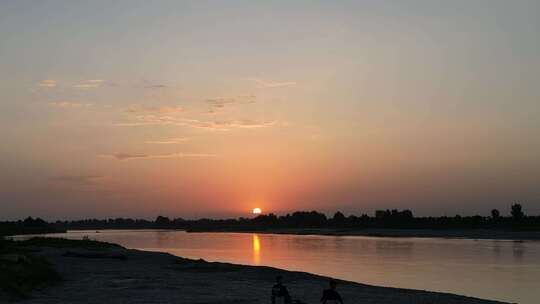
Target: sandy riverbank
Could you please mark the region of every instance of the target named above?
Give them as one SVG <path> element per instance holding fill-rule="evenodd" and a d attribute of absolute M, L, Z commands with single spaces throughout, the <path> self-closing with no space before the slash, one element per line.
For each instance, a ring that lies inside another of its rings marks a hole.
<path fill-rule="evenodd" d="M 195 229 L 187 230 L 187 232 L 228 232 L 251 233 L 274 234 L 316 235 L 343 236 L 361 236 L 384 237 L 416 237 L 439 238 L 454 238 L 481 239 L 518 240 L 540 240 L 540 231 L 514 231 L 496 230 L 478 229 L 456 230 L 415 229 L 361 229 L 317 228 L 277 228 L 275 229 L 252 230 L 230 229 L 216 229 L 218 230 Z"/>
<path fill-rule="evenodd" d="M 293 297 L 308 303 L 319 303 L 321 291 L 327 286 L 328 278 L 300 272 L 293 272 L 267 267 L 246 266 L 221 263 L 211 263 L 180 258 L 164 253 L 145 252 L 120 248 L 85 249 L 55 248 L 41 248 L 34 254 L 47 258 L 63 278 L 62 282 L 33 293 L 32 298 L 21 302 L 30 304 L 67 303 L 191 303 L 202 304 L 269 303 L 270 289 L 277 274 L 281 274 Z M 401 289 L 378 287 L 349 282 L 340 282 L 338 288 L 347 303 L 376 303 L 399 304 L 416 303 L 420 304 L 435 303 L 441 304 L 448 303 L 479 304 L 502 303 L 449 294 Z"/>

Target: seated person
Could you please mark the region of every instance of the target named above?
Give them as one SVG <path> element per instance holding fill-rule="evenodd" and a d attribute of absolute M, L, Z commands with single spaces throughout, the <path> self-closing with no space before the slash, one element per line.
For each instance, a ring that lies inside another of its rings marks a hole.
<path fill-rule="evenodd" d="M 343 304 L 343 300 L 336 290 L 337 281 L 331 280 L 329 284 L 331 288 L 324 290 L 323 294 L 321 298 L 321 304 L 338 303 Z"/>
<path fill-rule="evenodd" d="M 276 278 L 276 284 L 272 286 L 271 300 L 272 304 L 276 304 L 276 299 L 280 299 L 283 301 L 278 303 L 290 304 L 291 300 L 291 299 L 287 289 L 282 283 L 282 277 L 278 275 Z"/>

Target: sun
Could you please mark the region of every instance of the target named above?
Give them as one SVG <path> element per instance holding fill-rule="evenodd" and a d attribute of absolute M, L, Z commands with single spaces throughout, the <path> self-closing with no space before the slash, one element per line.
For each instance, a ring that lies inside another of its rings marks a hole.
<path fill-rule="evenodd" d="M 261 214 L 262 212 L 263 211 L 259 208 L 254 208 L 252 212 L 254 214 Z"/>

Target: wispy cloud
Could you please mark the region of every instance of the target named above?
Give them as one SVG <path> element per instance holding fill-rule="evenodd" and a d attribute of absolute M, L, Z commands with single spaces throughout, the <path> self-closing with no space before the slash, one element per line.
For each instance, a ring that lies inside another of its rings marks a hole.
<path fill-rule="evenodd" d="M 151 81 L 147 80 L 142 80 L 142 84 L 138 85 L 135 86 L 140 87 L 147 89 L 163 89 L 168 88 L 168 86 L 162 83 L 155 83 Z"/>
<path fill-rule="evenodd" d="M 190 140 L 191 139 L 186 137 L 182 137 L 180 138 L 174 138 L 159 140 L 153 140 L 147 141 L 144 143 L 151 144 L 176 144 Z"/>
<path fill-rule="evenodd" d="M 37 84 L 41 87 L 43 87 L 50 88 L 55 87 L 57 86 L 57 82 L 56 80 L 46 79 L 47 80 L 42 80 Z"/>
<path fill-rule="evenodd" d="M 49 106 L 53 107 L 62 108 L 72 108 L 89 107 L 93 105 L 94 104 L 88 103 L 84 103 L 68 101 L 60 101 L 58 102 L 51 102 L 50 101 Z"/>
<path fill-rule="evenodd" d="M 149 106 L 137 105 L 133 105 L 131 106 L 125 110 L 125 112 L 130 113 L 145 113 L 143 112 L 152 113 L 176 113 L 183 112 L 184 108 L 180 106 Z"/>
<path fill-rule="evenodd" d="M 89 79 L 91 80 L 86 80 L 80 83 L 73 85 L 74 88 L 96 88 L 101 86 L 105 81 L 100 79 Z"/>
<path fill-rule="evenodd" d="M 260 121 L 248 119 L 232 120 L 224 120 L 206 121 L 195 119 L 179 118 L 165 115 L 161 116 L 155 115 L 139 115 L 135 117 L 136 121 L 119 123 L 114 124 L 118 126 L 130 127 L 134 126 L 155 125 L 170 125 L 185 126 L 199 129 L 203 129 L 215 131 L 228 131 L 232 129 L 237 129 L 241 128 L 248 129 L 269 127 L 275 125 L 276 121 Z"/>
<path fill-rule="evenodd" d="M 190 120 L 185 122 L 185 124 L 191 127 L 196 128 L 209 130 L 216 131 L 228 131 L 232 129 L 237 129 L 242 128 L 246 129 L 263 128 L 269 127 L 274 125 L 276 121 L 259 121 L 247 119 L 241 120 L 232 120 L 214 121 L 210 121 Z"/>
<path fill-rule="evenodd" d="M 113 125 L 118 126 L 134 126 L 155 125 L 167 125 L 171 124 L 176 125 L 184 125 L 181 119 L 172 116 L 164 115 L 155 115 L 149 114 L 151 115 L 138 115 L 134 117 L 135 121 L 116 123 Z"/>
<path fill-rule="evenodd" d="M 108 155 L 100 155 L 103 157 L 108 157 L 113 158 L 119 160 L 124 160 L 145 159 L 158 159 L 181 158 L 199 158 L 214 157 L 218 156 L 214 154 L 198 153 L 181 153 L 159 154 L 135 154 L 119 152 L 120 153 L 116 153 Z"/>
<path fill-rule="evenodd" d="M 216 108 L 223 108 L 228 105 L 237 104 L 246 104 L 255 103 L 256 99 L 256 95 L 242 95 L 244 96 L 230 97 L 225 97 L 211 98 L 206 100 L 206 101 L 211 107 Z"/>
<path fill-rule="evenodd" d="M 161 84 L 147 84 L 149 85 L 145 85 L 144 88 L 151 89 L 162 89 L 167 88 L 167 85 Z"/>
<path fill-rule="evenodd" d="M 292 81 L 280 81 L 282 82 L 265 80 L 258 78 L 251 78 L 250 80 L 256 83 L 257 87 L 262 88 L 271 88 L 288 87 L 297 85 L 297 83 Z"/>
<path fill-rule="evenodd" d="M 96 184 L 99 180 L 104 178 L 104 176 L 94 175 L 65 175 L 63 176 L 57 176 L 50 178 L 51 181 L 63 183 L 67 184 L 86 185 L 92 185 Z"/>

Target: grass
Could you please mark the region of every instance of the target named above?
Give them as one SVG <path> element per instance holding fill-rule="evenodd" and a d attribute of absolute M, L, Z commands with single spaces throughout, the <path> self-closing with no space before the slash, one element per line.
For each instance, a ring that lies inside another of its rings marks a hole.
<path fill-rule="evenodd" d="M 3 300 L 10 300 L 14 301 L 28 298 L 33 290 L 48 286 L 61 281 L 61 277 L 55 270 L 52 264 L 48 262 L 45 258 L 34 255 L 33 252 L 40 247 L 71 248 L 101 249 L 119 247 L 118 245 L 108 243 L 89 240 L 71 240 L 56 238 L 50 238 L 38 237 L 23 241 L 18 241 L 6 240 L 0 237 L 0 303 Z"/>
<path fill-rule="evenodd" d="M 0 239 L 0 299 L 7 300 L 17 300 L 27 298 L 32 290 L 52 284 L 52 283 L 62 280 L 50 263 L 43 258 L 32 255 L 28 249 L 19 247 L 17 242 L 8 240 Z"/>
<path fill-rule="evenodd" d="M 95 249 L 118 248 L 122 248 L 120 245 L 104 242 L 87 239 L 79 240 L 72 240 L 61 238 L 36 237 L 23 241 L 16 242 L 18 247 L 22 248 L 29 247 L 42 247 L 65 248 L 76 248 Z"/>
<path fill-rule="evenodd" d="M 15 300 L 28 298 L 32 290 L 52 284 L 61 280 L 60 276 L 58 274 L 54 269 L 51 264 L 41 257 L 37 257 L 30 255 L 20 255 L 16 254 L 20 257 L 19 261 L 5 260 L 0 260 L 0 288 L 5 295 L 5 298 L 9 300 Z"/>

